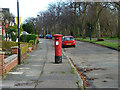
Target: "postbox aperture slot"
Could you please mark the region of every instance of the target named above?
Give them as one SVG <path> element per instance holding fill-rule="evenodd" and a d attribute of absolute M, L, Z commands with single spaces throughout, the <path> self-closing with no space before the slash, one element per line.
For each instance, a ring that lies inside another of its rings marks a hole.
<path fill-rule="evenodd" d="M 59 40 L 59 38 L 56 38 L 56 40 Z"/>

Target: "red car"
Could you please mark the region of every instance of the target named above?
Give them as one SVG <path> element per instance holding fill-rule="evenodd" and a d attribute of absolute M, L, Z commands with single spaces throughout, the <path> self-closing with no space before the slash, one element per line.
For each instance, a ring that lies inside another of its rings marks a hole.
<path fill-rule="evenodd" d="M 73 37 L 74 36 L 63 36 L 62 41 L 62 47 L 67 46 L 71 46 L 75 47 L 75 41 Z"/>

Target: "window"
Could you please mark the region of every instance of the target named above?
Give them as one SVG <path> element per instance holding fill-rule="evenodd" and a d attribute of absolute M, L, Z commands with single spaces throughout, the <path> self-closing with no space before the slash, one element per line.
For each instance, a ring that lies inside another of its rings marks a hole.
<path fill-rule="evenodd" d="M 67 41 L 74 40 L 74 38 L 72 37 L 65 37 L 64 40 Z"/>

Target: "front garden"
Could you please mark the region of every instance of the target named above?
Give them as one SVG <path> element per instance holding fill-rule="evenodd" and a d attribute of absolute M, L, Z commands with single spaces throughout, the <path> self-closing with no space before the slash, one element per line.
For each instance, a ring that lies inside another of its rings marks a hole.
<path fill-rule="evenodd" d="M 2 62 L 2 65 L 0 67 L 0 73 L 3 77 L 4 75 L 4 74 L 8 72 L 17 65 L 18 65 L 18 57 L 17 59 L 18 55 L 18 42 L 12 41 L 1 40 L 1 46 L 2 50 L 0 52 L 0 58 L 1 58 L 0 62 Z M 21 35 L 20 40 L 21 57 L 21 61 L 23 60 L 27 57 L 27 53 L 30 52 L 36 48 L 38 43 L 39 43 L 38 38 L 38 36 L 34 34 L 30 34 L 28 35 Z"/>

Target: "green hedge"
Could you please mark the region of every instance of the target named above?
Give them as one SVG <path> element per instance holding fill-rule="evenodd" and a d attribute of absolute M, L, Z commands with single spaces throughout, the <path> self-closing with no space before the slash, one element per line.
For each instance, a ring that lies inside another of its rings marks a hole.
<path fill-rule="evenodd" d="M 27 42 L 27 44 L 30 40 L 34 40 L 34 44 L 35 44 L 36 36 L 35 34 L 31 34 L 29 35 L 23 35 L 20 37 L 20 41 L 23 42 Z"/>
<path fill-rule="evenodd" d="M 29 40 L 29 43 L 34 44 L 34 40 Z"/>

